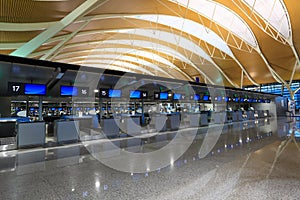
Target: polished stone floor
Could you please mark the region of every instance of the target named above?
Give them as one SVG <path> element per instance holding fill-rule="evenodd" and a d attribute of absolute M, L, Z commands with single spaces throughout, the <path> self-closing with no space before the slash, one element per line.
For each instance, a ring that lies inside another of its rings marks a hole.
<path fill-rule="evenodd" d="M 147 199 L 151 200 L 172 199 L 273 199 L 300 199 L 300 152 L 294 140 L 287 136 L 294 125 L 299 130 L 300 123 L 291 123 L 289 119 L 281 118 L 279 119 L 264 119 L 219 125 L 190 129 L 185 132 L 174 132 L 160 133 L 144 137 L 122 138 L 112 140 L 115 148 L 111 148 L 109 140 L 101 140 L 49 148 L 39 148 L 0 152 L 0 199 L 131 199 Z M 156 160 L 147 157 L 160 150 L 164 150 Z M 122 152 L 128 152 L 135 156 L 126 158 Z M 107 163 L 119 164 L 116 168 L 106 166 Z M 182 152 L 177 160 L 174 151 Z M 164 164 L 165 159 L 170 159 L 168 166 Z M 128 162 L 132 168 L 132 172 L 128 171 Z M 144 162 L 140 162 L 139 156 L 143 157 Z"/>

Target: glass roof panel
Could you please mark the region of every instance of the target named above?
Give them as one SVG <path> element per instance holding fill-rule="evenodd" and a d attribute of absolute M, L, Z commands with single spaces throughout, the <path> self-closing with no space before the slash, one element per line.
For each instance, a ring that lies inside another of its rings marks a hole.
<path fill-rule="evenodd" d="M 257 43 L 255 38 L 251 30 L 245 22 L 236 14 L 235 13 L 224 6 L 215 2 L 207 0 L 170 0 L 190 9 L 214 21 L 239 37 L 250 45 L 256 48 L 257 44 Z M 234 23 L 232 23 L 233 21 L 234 19 Z"/>
<path fill-rule="evenodd" d="M 169 42 L 170 44 L 186 49 L 203 58 L 212 63 L 214 63 L 213 62 L 210 56 L 202 49 L 197 45 L 190 40 L 187 39 L 179 35 L 174 34 L 166 31 L 157 30 L 149 29 L 127 29 L 126 35 L 127 34 L 131 34 L 143 36 L 149 38 L 149 41 L 151 41 L 151 38 Z M 109 32 L 119 32 L 119 30 L 113 30 Z M 125 29 L 123 29 L 121 33 L 125 33 Z M 131 40 L 134 41 L 134 39 Z"/>
<path fill-rule="evenodd" d="M 214 32 L 208 28 L 198 23 L 191 20 L 178 17 L 174 16 L 162 15 L 151 15 L 147 14 L 145 15 L 129 16 L 130 18 L 134 18 L 138 19 L 145 20 L 161 24 L 180 30 L 200 39 L 214 46 L 231 56 L 233 56 L 233 54 L 230 49 L 227 45 L 225 41 Z"/>
<path fill-rule="evenodd" d="M 116 54 L 116 56 L 115 58 L 121 57 L 123 53 L 124 54 L 130 54 L 142 57 L 153 60 L 157 61 L 171 67 L 176 67 L 175 65 L 166 59 L 153 53 L 141 50 L 134 49 L 130 48 L 119 48 L 121 47 L 115 48 L 102 48 L 101 46 L 101 49 L 94 49 L 93 52 L 101 53 L 99 52 L 105 53 L 112 52 Z"/>
<path fill-rule="evenodd" d="M 288 17 L 288 13 L 283 2 L 280 0 L 243 0 L 244 2 L 258 14 L 263 18 L 272 26 L 283 36 L 287 39 L 288 38 L 290 37 L 290 26 Z"/>
<path fill-rule="evenodd" d="M 137 46 L 137 47 L 154 49 L 155 51 L 162 52 L 170 56 L 176 57 L 176 58 L 185 62 L 189 64 L 192 64 L 192 62 L 187 58 L 183 55 L 171 48 L 160 44 L 147 41 L 139 40 L 133 40 L 135 41 L 129 40 L 106 40 L 105 43 L 117 44 L 128 45 Z"/>

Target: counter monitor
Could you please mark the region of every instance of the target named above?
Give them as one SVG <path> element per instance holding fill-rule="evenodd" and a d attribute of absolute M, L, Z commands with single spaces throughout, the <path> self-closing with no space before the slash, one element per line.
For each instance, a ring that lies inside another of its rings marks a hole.
<path fill-rule="evenodd" d="M 130 98 L 135 99 L 140 99 L 141 97 L 141 91 L 137 90 L 131 90 L 130 93 Z"/>
<path fill-rule="evenodd" d="M 121 96 L 121 90 L 109 89 L 109 92 L 108 97 L 111 98 L 120 98 Z"/>
<path fill-rule="evenodd" d="M 200 95 L 199 94 L 195 94 L 193 99 L 196 101 L 199 101 L 200 99 Z"/>
<path fill-rule="evenodd" d="M 203 98 L 204 101 L 208 101 L 209 100 L 209 96 L 208 95 L 204 95 Z"/>
<path fill-rule="evenodd" d="M 24 94 L 27 95 L 46 95 L 46 85 L 44 84 L 29 84 L 25 83 L 24 90 Z"/>
<path fill-rule="evenodd" d="M 178 93 L 174 93 L 173 96 L 173 100 L 180 100 L 182 95 Z"/>
<path fill-rule="evenodd" d="M 168 100 L 168 93 L 166 92 L 161 92 L 159 96 L 159 99 L 162 100 Z"/>
<path fill-rule="evenodd" d="M 60 95 L 63 96 L 78 96 L 78 88 L 74 86 L 61 86 L 60 89 Z"/>

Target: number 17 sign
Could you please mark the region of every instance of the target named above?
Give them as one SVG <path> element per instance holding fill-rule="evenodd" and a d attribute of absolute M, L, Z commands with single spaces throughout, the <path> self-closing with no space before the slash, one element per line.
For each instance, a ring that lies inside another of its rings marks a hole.
<path fill-rule="evenodd" d="M 24 83 L 20 83 L 10 82 L 8 84 L 8 93 L 11 95 L 23 95 L 24 93 Z"/>

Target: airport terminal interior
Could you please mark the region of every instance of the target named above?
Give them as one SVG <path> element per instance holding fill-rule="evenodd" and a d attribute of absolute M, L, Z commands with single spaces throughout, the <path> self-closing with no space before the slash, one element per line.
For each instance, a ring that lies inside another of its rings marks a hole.
<path fill-rule="evenodd" d="M 258 199 L 300 199 L 300 23 L 298 14 L 300 3 L 293 0 L 20 0 L 0 0 L 0 199 L 6 200 L 61 199 L 155 200 Z"/>

